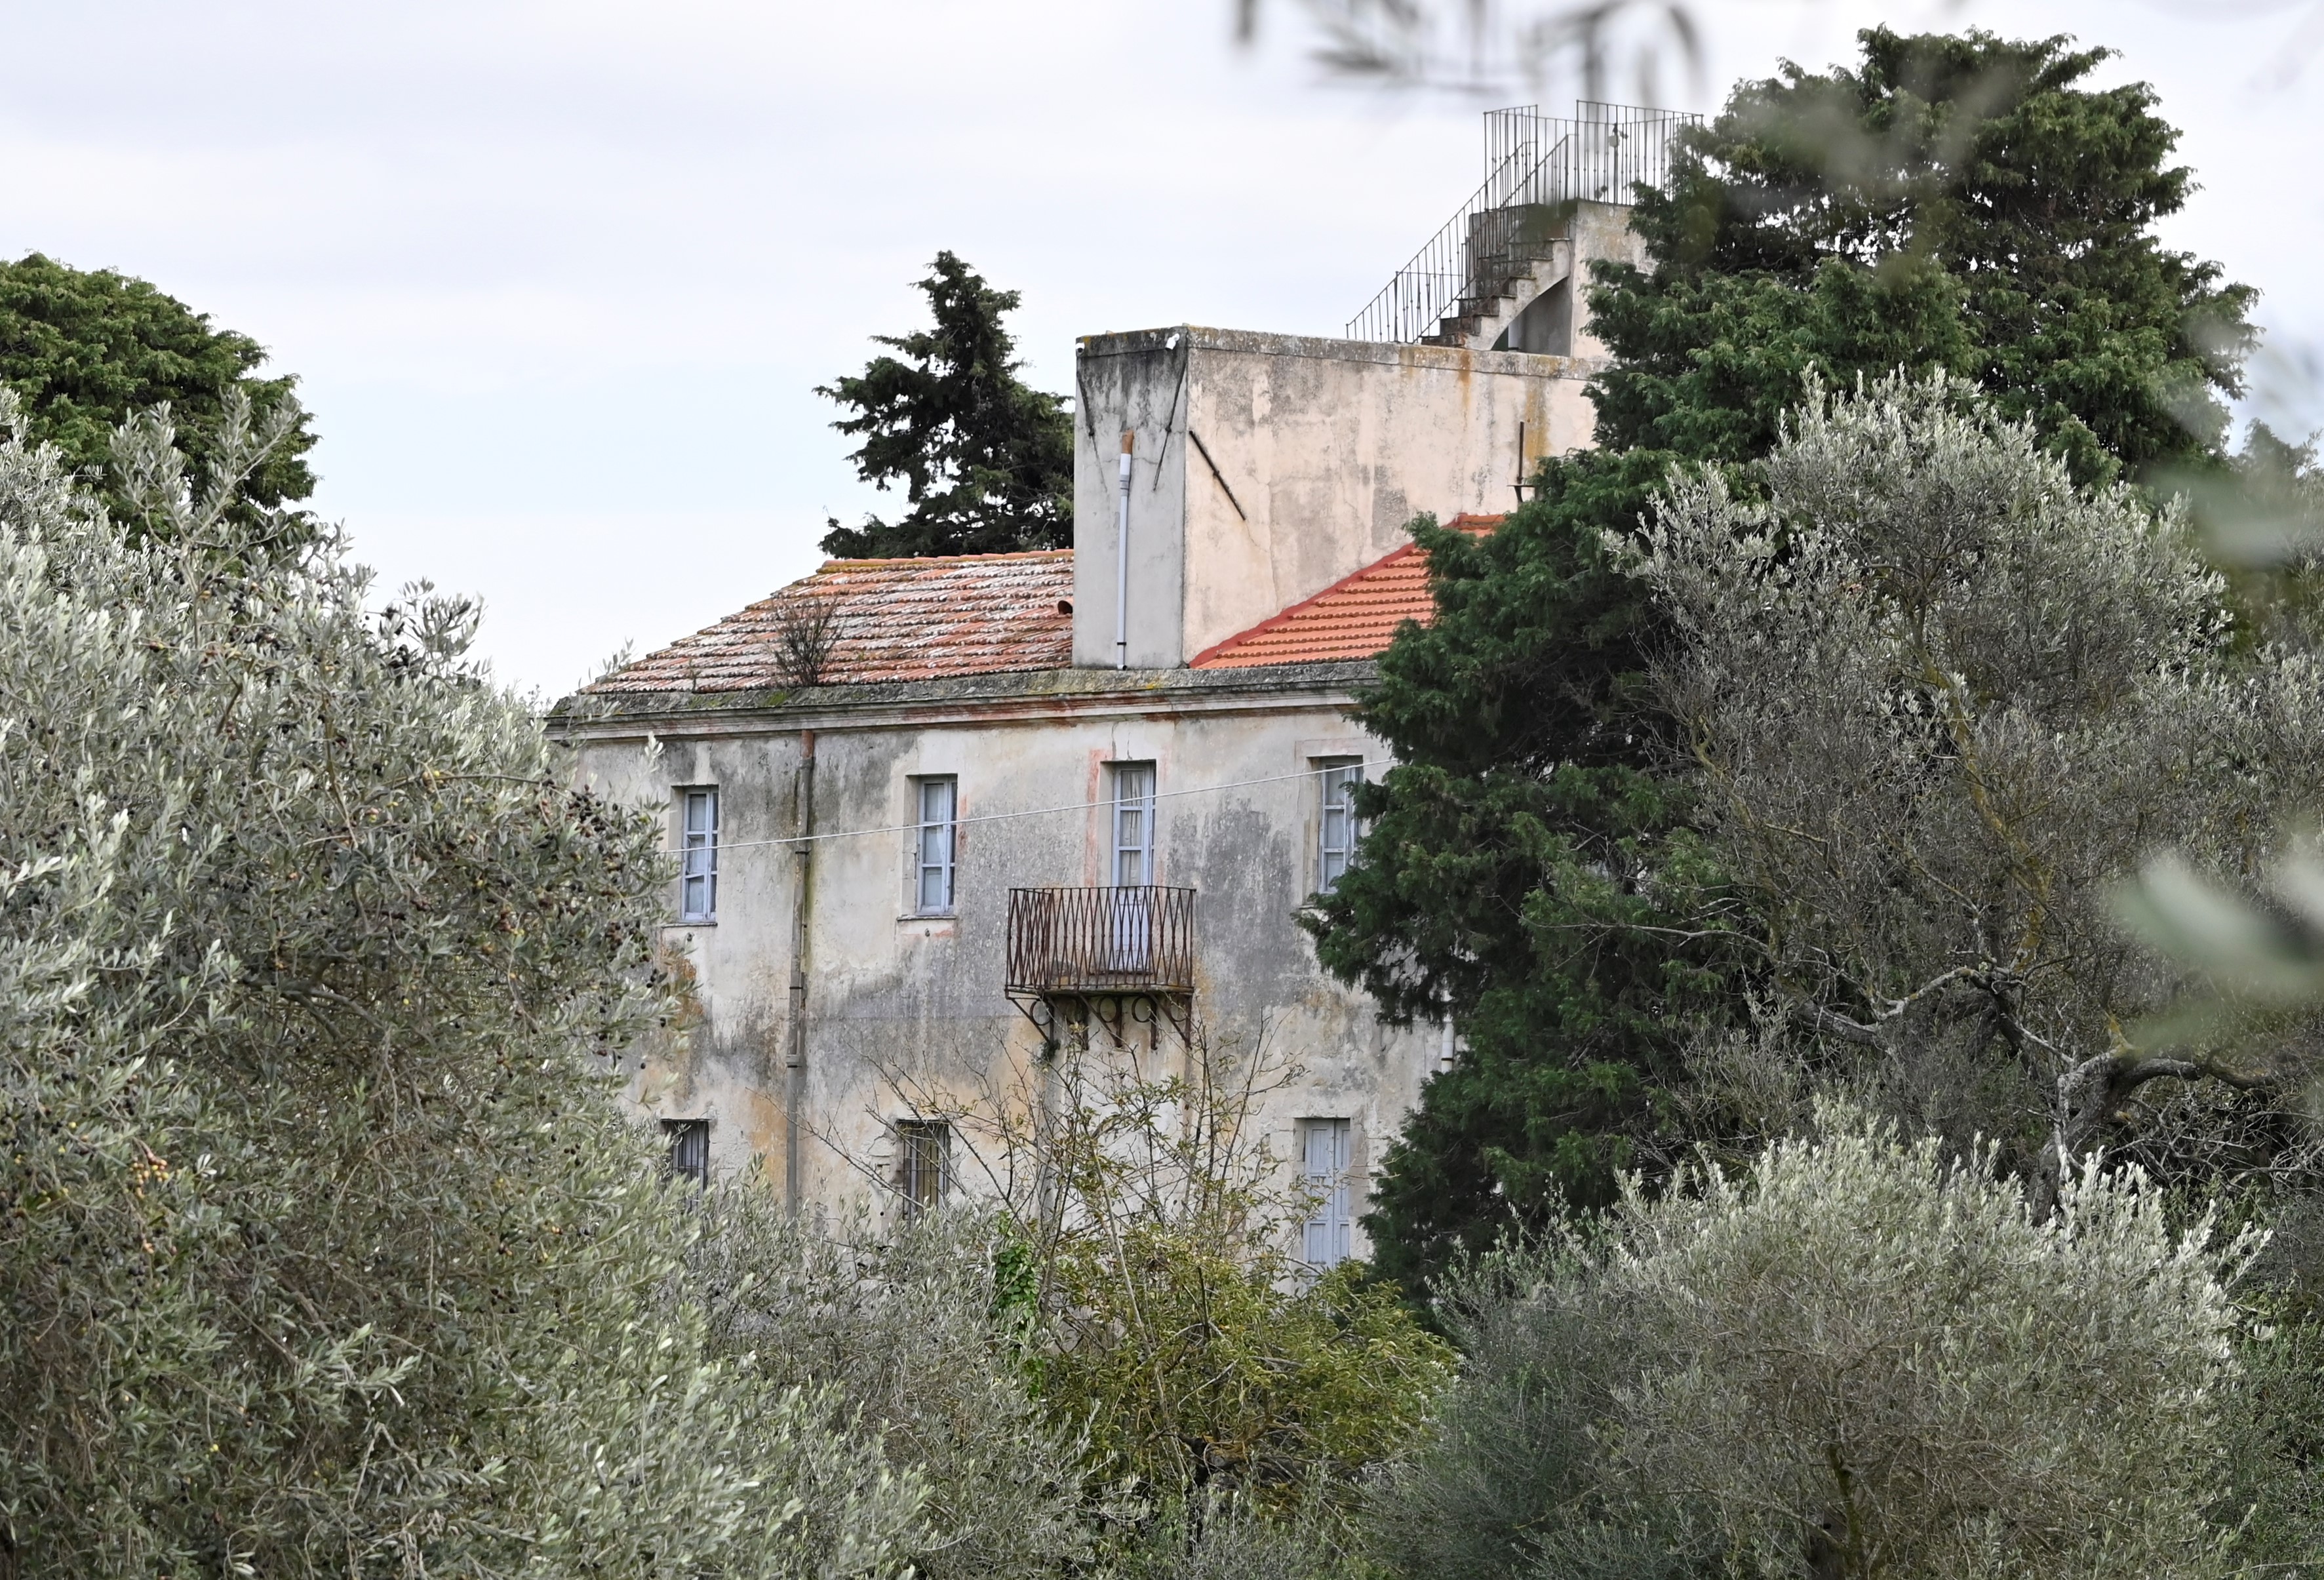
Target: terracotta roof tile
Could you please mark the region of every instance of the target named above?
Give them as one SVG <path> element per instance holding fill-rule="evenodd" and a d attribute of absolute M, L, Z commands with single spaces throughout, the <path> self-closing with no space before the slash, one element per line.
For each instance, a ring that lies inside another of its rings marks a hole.
<path fill-rule="evenodd" d="M 1073 559 L 1071 550 L 958 557 L 827 561 L 817 572 L 693 635 L 631 664 L 587 688 L 595 693 L 742 690 L 781 688 L 794 683 L 780 641 L 784 610 L 826 600 L 834 606 L 832 649 L 819 676 L 823 683 L 920 680 L 957 676 L 1060 668 L 1071 662 Z"/>
<path fill-rule="evenodd" d="M 1250 668 L 1273 664 L 1369 659 L 1386 650 L 1398 626 L 1407 618 L 1426 624 L 1434 613 L 1425 559 L 1416 544 L 1407 544 L 1309 598 L 1195 655 L 1192 669 Z M 1498 515 L 1463 515 L 1446 524 L 1461 531 L 1489 531 L 1504 518 Z"/>

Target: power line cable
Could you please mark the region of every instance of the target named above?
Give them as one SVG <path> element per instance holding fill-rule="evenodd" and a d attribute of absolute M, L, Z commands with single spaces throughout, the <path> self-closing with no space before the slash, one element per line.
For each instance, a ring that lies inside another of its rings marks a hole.
<path fill-rule="evenodd" d="M 1351 768 L 1365 769 L 1392 765 L 1392 760 L 1365 760 L 1351 763 L 1336 763 L 1293 773 L 1171 790 L 1159 790 L 1139 799 L 1153 800 L 1181 798 L 1310 778 Z M 720 852 L 775 845 L 788 845 L 887 834 L 915 833 L 930 825 L 916 823 L 747 841 L 718 842 L 715 846 Z M 954 827 L 965 825 L 1093 810 L 1118 805 L 1113 799 L 1015 811 L 982 814 L 953 819 Z M 683 856 L 684 850 L 674 850 L 666 854 Z"/>

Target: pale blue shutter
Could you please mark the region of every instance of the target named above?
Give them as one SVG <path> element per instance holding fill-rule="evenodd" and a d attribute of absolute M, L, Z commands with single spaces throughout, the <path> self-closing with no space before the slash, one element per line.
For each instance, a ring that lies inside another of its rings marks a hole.
<path fill-rule="evenodd" d="M 1351 1253 L 1351 1122 L 1345 1119 L 1316 1119 L 1303 1123 L 1303 1173 L 1307 1191 L 1317 1203 L 1305 1226 L 1302 1257 L 1311 1266 L 1324 1269 L 1349 1259 Z"/>

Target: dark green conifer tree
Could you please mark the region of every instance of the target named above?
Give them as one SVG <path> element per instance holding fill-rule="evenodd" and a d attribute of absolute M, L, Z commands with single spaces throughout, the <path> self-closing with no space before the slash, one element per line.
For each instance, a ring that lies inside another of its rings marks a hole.
<path fill-rule="evenodd" d="M 943 251 L 918 286 L 928 297 L 935 328 L 899 337 L 873 337 L 903 356 L 874 357 L 860 376 L 844 376 L 816 392 L 857 411 L 832 426 L 863 441 L 852 457 L 862 479 L 884 489 L 901 483 L 912 509 L 892 524 L 872 515 L 853 529 L 832 521 L 822 549 L 838 558 L 929 556 L 1058 548 L 1071 543 L 1072 426 L 1064 399 L 1025 385 L 1002 317 L 1019 306 L 1019 292 L 994 290 L 954 253 Z"/>
<path fill-rule="evenodd" d="M 1529 500 L 1488 538 L 1415 525 L 1431 560 L 1437 618 L 1400 633 L 1360 712 L 1402 763 L 1362 795 L 1370 824 L 1360 861 L 1307 919 L 1326 967 L 1367 988 L 1391 1019 L 1451 1015 L 1467 1045 L 1388 1155 L 1369 1218 L 1379 1270 L 1417 1289 L 1461 1248 L 1609 1197 L 1616 1169 L 1648 1160 L 1691 1027 L 1733 1014 L 1751 968 L 1732 905 L 1691 827 L 1682 743 L 1639 700 L 1638 679 L 1662 634 L 1639 587 L 1610 562 L 1603 534 L 1632 529 L 1674 464 L 1719 464 L 1742 490 L 1812 374 L 1835 385 L 1894 370 L 1945 367 L 1979 380 L 2088 479 L 2219 465 L 2225 407 L 2251 341 L 2248 291 L 2156 241 L 2153 225 L 2183 202 L 2190 174 L 2166 162 L 2177 139 L 2146 87 L 2080 87 L 2106 52 L 1969 34 L 1913 37 L 1868 29 L 1858 66 L 1740 84 L 1716 121 L 1693 134 L 1665 191 L 1642 192 L 1634 217 L 1653 266 L 1597 265 L 1591 309 L 1613 360 L 1595 382 L 1599 448 L 1546 463 Z"/>

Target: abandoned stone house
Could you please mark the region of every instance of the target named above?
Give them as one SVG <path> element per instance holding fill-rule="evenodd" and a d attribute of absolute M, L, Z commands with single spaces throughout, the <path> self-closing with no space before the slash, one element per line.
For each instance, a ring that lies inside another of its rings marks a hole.
<path fill-rule="evenodd" d="M 1256 1115 L 1273 1157 L 1319 1200 L 1297 1254 L 1321 1263 L 1362 1253 L 1365 1184 L 1426 1079 L 1452 1052 L 1452 1027 L 1383 1027 L 1366 997 L 1323 975 L 1296 913 L 1343 870 L 1358 834 L 1345 791 L 1389 761 L 1347 712 L 1400 620 L 1429 615 L 1425 569 L 1406 531 L 1416 513 L 1490 518 L 1510 507 L 1533 462 L 1589 442 L 1593 414 L 1583 392 L 1601 356 L 1576 285 L 1594 258 L 1637 256 L 1620 197 L 1659 176 L 1674 115 L 1588 106 L 1571 122 L 1514 110 L 1488 115 L 1488 182 L 1339 339 L 1185 327 L 1086 337 L 1077 346 L 1073 549 L 1048 552 L 827 563 L 813 576 L 613 674 L 558 705 L 551 727 L 575 748 L 578 778 L 623 803 L 664 807 L 683 871 L 671 897 L 670 943 L 695 975 L 696 1021 L 634 1064 L 628 1097 L 669 1132 L 674 1167 L 701 1177 L 755 1173 L 795 1206 L 906 1212 L 979 1183 L 948 1115 L 983 1095 L 1019 1087 L 1065 1040 L 1166 1063 L 1199 1039 L 1294 1065 Z"/>

